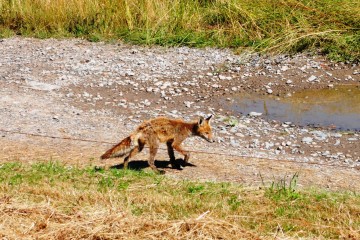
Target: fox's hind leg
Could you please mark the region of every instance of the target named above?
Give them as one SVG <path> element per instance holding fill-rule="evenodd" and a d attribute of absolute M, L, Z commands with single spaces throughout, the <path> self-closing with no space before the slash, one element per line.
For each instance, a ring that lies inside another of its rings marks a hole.
<path fill-rule="evenodd" d="M 124 161 L 123 168 L 126 169 L 128 168 L 128 164 L 130 159 L 131 158 L 137 154 L 138 153 L 142 151 L 145 145 L 143 141 L 139 140 L 138 141 L 138 146 L 131 150 L 128 156 L 124 158 Z"/>
<path fill-rule="evenodd" d="M 163 170 L 159 170 L 155 165 L 155 157 L 158 150 L 159 145 L 158 140 L 154 140 L 156 139 L 149 141 L 149 148 L 150 156 L 148 161 L 148 165 L 149 163 L 151 169 L 156 173 L 160 174 L 164 174 L 166 172 Z"/>

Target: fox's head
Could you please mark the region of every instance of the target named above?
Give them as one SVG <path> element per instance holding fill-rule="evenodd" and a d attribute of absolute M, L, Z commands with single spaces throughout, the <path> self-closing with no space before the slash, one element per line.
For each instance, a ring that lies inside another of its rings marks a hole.
<path fill-rule="evenodd" d="M 205 119 L 202 117 L 200 117 L 200 118 L 195 126 L 195 128 L 194 135 L 198 136 L 206 140 L 211 143 L 214 142 L 212 135 L 212 129 L 210 125 L 210 120 L 212 117 L 212 115 L 211 115 Z"/>

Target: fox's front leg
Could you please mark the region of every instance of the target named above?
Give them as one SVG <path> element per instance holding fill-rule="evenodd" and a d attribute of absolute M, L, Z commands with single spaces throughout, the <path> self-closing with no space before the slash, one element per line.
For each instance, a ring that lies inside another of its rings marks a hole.
<path fill-rule="evenodd" d="M 173 146 L 173 141 L 169 141 L 165 144 L 167 144 L 168 153 L 170 158 L 170 161 L 172 168 L 176 169 L 180 169 L 181 171 L 181 166 L 178 164 L 176 162 Z"/>
<path fill-rule="evenodd" d="M 189 152 L 185 150 L 180 146 L 181 142 L 180 143 L 176 142 L 175 141 L 172 145 L 174 149 L 183 155 L 184 155 L 184 162 L 187 163 L 188 163 L 189 157 L 190 159 L 190 154 Z"/>

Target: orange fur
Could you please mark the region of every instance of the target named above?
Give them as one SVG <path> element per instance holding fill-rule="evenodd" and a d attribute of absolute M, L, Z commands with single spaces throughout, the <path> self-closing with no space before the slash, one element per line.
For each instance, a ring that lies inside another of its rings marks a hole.
<path fill-rule="evenodd" d="M 191 154 L 180 146 L 185 139 L 191 136 L 198 136 L 210 142 L 213 142 L 212 135 L 212 129 L 210 125 L 211 116 L 205 119 L 201 117 L 198 121 L 190 122 L 186 122 L 182 120 L 176 120 L 163 117 L 148 120 L 139 125 L 135 131 L 129 136 L 104 153 L 101 157 L 101 159 L 105 159 L 115 157 L 119 157 L 127 155 L 124 159 L 124 168 L 127 168 L 129 160 L 132 157 L 143 149 L 145 145 L 148 145 L 150 150 L 150 156 L 148 162 L 151 168 L 156 172 L 160 172 L 156 167 L 154 163 L 154 159 L 160 143 L 166 143 L 168 148 L 168 153 L 172 167 L 176 168 L 174 149 L 178 152 L 184 155 L 184 161 L 187 163 Z"/>

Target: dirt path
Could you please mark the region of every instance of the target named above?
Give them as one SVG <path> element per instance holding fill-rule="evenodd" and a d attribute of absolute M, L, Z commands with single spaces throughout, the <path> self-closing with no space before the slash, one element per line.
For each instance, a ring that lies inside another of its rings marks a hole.
<path fill-rule="evenodd" d="M 217 143 L 211 144 L 192 137 L 185 142 L 185 148 L 195 151 L 190 159 L 193 166 L 186 167 L 181 171 L 168 168 L 168 159 L 165 151 L 161 150 L 157 156 L 157 165 L 165 169 L 167 175 L 176 178 L 209 181 L 231 181 L 254 187 L 284 179 L 289 180 L 294 174 L 299 173 L 298 185 L 303 186 L 321 186 L 326 188 L 355 190 L 360 188 L 360 139 L 357 132 L 338 132 L 327 129 L 316 129 L 294 126 L 274 121 L 268 122 L 258 117 L 242 116 L 223 110 L 217 98 L 230 98 L 237 92 L 259 91 L 271 81 L 273 94 L 283 95 L 287 92 L 308 88 L 323 88 L 330 84 L 359 84 L 359 65 L 336 65 L 323 59 L 300 55 L 293 58 L 283 57 L 259 59 L 245 55 L 237 56 L 226 50 L 177 48 L 173 49 L 139 47 L 86 42 L 78 40 L 44 40 L 13 38 L 0 41 L 0 129 L 37 135 L 54 136 L 59 138 L 49 138 L 4 132 L 0 132 L 0 162 L 19 160 L 28 162 L 56 160 L 69 164 L 103 166 L 98 157 L 114 143 L 126 136 L 143 120 L 158 116 L 165 116 L 177 118 L 194 119 L 199 115 L 215 114 L 214 127 Z M 147 150 L 131 162 L 131 168 L 146 168 Z M 315 74 L 321 81 L 310 83 L 304 80 Z M 105 164 L 116 166 L 121 163 L 122 159 L 113 159 Z M 84 139 L 99 141 L 91 142 L 61 139 L 61 138 Z M 293 88 L 283 80 L 292 75 Z M 236 124 L 229 123 L 229 119 L 236 119 Z M 311 138 L 311 142 L 304 141 L 304 138 Z"/>

